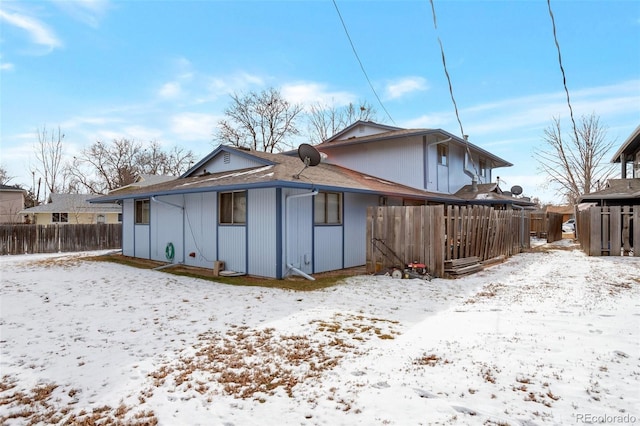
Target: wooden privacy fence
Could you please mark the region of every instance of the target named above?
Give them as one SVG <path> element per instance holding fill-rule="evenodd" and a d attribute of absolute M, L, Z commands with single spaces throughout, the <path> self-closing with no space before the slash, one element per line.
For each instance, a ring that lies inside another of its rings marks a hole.
<path fill-rule="evenodd" d="M 48 253 L 108 249 L 118 249 L 122 247 L 122 224 L 64 224 L 38 225 L 13 224 L 9 225 L 0 225 L 0 254 Z"/>
<path fill-rule="evenodd" d="M 523 248 L 530 248 L 529 235 L 530 220 L 528 212 L 516 210 L 496 210 L 488 206 L 441 206 L 405 206 L 369 207 L 367 211 L 367 272 L 373 273 L 389 267 L 396 266 L 415 261 L 426 264 L 431 275 L 442 278 L 445 274 L 445 263 L 452 264 L 455 260 L 477 258 L 477 262 L 483 262 L 519 253 Z M 376 244 L 377 240 L 384 244 Z"/>
<path fill-rule="evenodd" d="M 595 206 L 579 212 L 577 220 L 577 236 L 582 250 L 589 256 L 640 256 L 640 206 L 611 206 L 607 207 Z"/>
<path fill-rule="evenodd" d="M 562 239 L 562 231 L 563 215 L 560 213 L 546 212 L 548 213 L 530 213 L 530 235 L 539 238 L 545 238 L 548 243 L 558 241 Z"/>

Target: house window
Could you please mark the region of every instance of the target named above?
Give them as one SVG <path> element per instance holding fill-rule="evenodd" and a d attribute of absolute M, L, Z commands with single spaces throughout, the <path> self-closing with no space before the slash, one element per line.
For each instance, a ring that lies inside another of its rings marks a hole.
<path fill-rule="evenodd" d="M 135 200 L 135 224 L 149 224 L 150 214 L 150 199 L 141 199 L 139 200 Z"/>
<path fill-rule="evenodd" d="M 117 218 L 117 220 L 119 223 L 122 222 L 122 213 L 118 213 Z"/>
<path fill-rule="evenodd" d="M 487 177 L 487 166 L 486 161 L 481 159 L 480 161 L 479 159 L 479 171 L 480 177 Z"/>
<path fill-rule="evenodd" d="M 106 220 L 105 219 L 105 215 L 103 214 L 98 214 L 96 220 L 98 224 L 104 224 Z"/>
<path fill-rule="evenodd" d="M 342 193 L 320 192 L 314 197 L 314 224 L 329 224 L 333 225 L 337 224 L 341 224 L 342 216 Z"/>
<path fill-rule="evenodd" d="M 448 146 L 443 144 L 439 144 L 438 146 L 437 144 L 437 153 L 438 163 L 439 165 L 448 166 Z"/>
<path fill-rule="evenodd" d="M 52 222 L 55 223 L 68 223 L 68 213 L 52 213 Z"/>
<path fill-rule="evenodd" d="M 240 191 L 238 192 L 224 192 L 219 194 L 219 224 L 246 224 L 246 203 L 247 191 Z"/>

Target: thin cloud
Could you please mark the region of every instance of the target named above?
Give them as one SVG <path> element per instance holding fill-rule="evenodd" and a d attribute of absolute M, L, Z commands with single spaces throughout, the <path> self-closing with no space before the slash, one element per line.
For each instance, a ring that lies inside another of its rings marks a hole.
<path fill-rule="evenodd" d="M 48 26 L 42 22 L 34 18 L 18 12 L 8 12 L 0 9 L 0 22 L 4 22 L 10 25 L 26 31 L 33 42 L 39 45 L 46 46 L 49 51 L 63 46 L 62 42 Z"/>
<path fill-rule="evenodd" d="M 170 129 L 180 140 L 197 141 L 202 141 L 211 140 L 214 131 L 218 121 L 219 117 L 215 115 L 202 113 L 187 112 L 173 115 L 170 120 Z"/>
<path fill-rule="evenodd" d="M 182 92 L 181 84 L 178 82 L 168 82 L 161 87 L 158 92 L 159 97 L 166 99 L 174 99 L 180 96 Z"/>
<path fill-rule="evenodd" d="M 312 82 L 299 82 L 284 85 L 281 90 L 282 96 L 290 102 L 299 104 L 308 105 L 319 103 L 323 105 L 346 105 L 355 100 L 355 95 L 348 92 L 340 91 L 331 91 L 327 90 L 326 85 Z"/>
<path fill-rule="evenodd" d="M 0 66 L 0 70 L 3 71 L 10 71 L 14 69 L 14 64 L 12 63 L 1 63 Z"/>
<path fill-rule="evenodd" d="M 110 2 L 106 0 L 76 0 L 72 1 L 64 0 L 55 0 L 54 3 L 58 8 L 76 20 L 85 24 L 93 28 L 97 28 L 106 13 L 111 6 Z"/>
<path fill-rule="evenodd" d="M 420 91 L 428 90 L 429 87 L 425 78 L 417 76 L 411 76 L 390 82 L 385 89 L 386 97 L 388 99 L 397 99 L 403 97 L 404 95 Z"/>

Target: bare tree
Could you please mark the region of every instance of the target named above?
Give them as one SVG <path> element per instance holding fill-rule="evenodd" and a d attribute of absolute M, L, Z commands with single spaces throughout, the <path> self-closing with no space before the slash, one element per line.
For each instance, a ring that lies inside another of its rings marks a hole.
<path fill-rule="evenodd" d="M 0 185 L 8 185 L 9 183 L 14 177 L 10 176 L 9 176 L 8 172 L 5 167 L 1 166 L 0 167 Z"/>
<path fill-rule="evenodd" d="M 339 131 L 359 120 L 367 121 L 376 119 L 376 111 L 370 104 L 365 101 L 356 107 L 352 102 L 340 109 L 334 105 L 329 105 L 318 103 L 311 105 L 308 113 L 309 119 L 309 132 L 312 143 L 320 143 L 337 133 Z"/>
<path fill-rule="evenodd" d="M 188 170 L 194 159 L 193 153 L 180 148 L 174 148 L 168 152 L 163 151 L 159 143 L 155 141 L 150 142 L 147 146 L 138 142 L 123 138 L 114 140 L 110 143 L 99 141 L 81 151 L 79 155 L 75 157 L 67 169 L 71 177 L 72 185 L 72 192 L 86 192 L 98 194 L 106 193 L 114 189 L 133 183 L 140 174 L 179 175 Z"/>
<path fill-rule="evenodd" d="M 292 104 L 282 97 L 278 90 L 271 88 L 259 93 L 253 92 L 243 95 L 235 94 L 231 96 L 232 100 L 231 106 L 225 110 L 226 119 L 219 121 L 215 139 L 222 143 L 229 143 L 235 146 L 249 148 L 266 152 L 282 151 L 293 146 L 290 141 L 291 137 L 299 134 L 297 123 L 298 117 L 302 110 L 302 106 L 298 104 Z"/>
<path fill-rule="evenodd" d="M 38 163 L 35 170 L 44 178 L 45 190 L 44 199 L 48 198 L 46 192 L 53 193 L 59 192 L 65 185 L 65 181 L 63 159 L 63 140 L 65 136 L 58 127 L 57 131 L 48 131 L 44 125 L 41 130 L 37 129 L 38 144 L 35 147 L 35 155 Z"/>
<path fill-rule="evenodd" d="M 547 148 L 534 154 L 542 171 L 547 175 L 549 183 L 557 187 L 558 194 L 565 196 L 569 204 L 574 204 L 581 195 L 602 189 L 613 173 L 613 165 L 607 162 L 604 158 L 614 145 L 614 141 L 607 139 L 607 129 L 600 125 L 598 116 L 592 114 L 582 117 L 574 132 L 568 138 L 563 136 L 559 118 L 554 118 L 553 123 L 544 132 L 544 140 Z"/>

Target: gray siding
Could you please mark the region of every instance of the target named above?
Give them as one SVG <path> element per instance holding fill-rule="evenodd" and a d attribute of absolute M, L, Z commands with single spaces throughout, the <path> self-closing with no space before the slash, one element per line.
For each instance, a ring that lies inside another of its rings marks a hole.
<path fill-rule="evenodd" d="M 308 196 L 298 198 L 290 199 L 287 207 L 287 196 L 297 194 L 307 194 L 311 191 L 303 190 L 283 189 L 282 194 L 283 226 L 283 232 L 285 235 L 283 238 L 283 275 L 287 269 L 286 263 L 289 262 L 295 267 L 309 274 L 313 272 L 313 265 L 312 252 L 313 248 L 312 197 Z"/>
<path fill-rule="evenodd" d="M 195 171 L 194 176 L 202 174 L 205 170 L 210 173 L 215 173 L 263 166 L 265 165 L 244 156 L 225 152 L 221 152 L 211 159 L 205 164 Z"/>
<path fill-rule="evenodd" d="M 217 194 L 216 192 L 185 195 L 185 261 L 186 265 L 209 268 L 212 268 L 217 257 L 216 248 Z M 188 256 L 190 253 L 194 253 L 195 257 Z"/>
<path fill-rule="evenodd" d="M 342 269 L 343 261 L 343 226 L 314 226 L 314 273 Z"/>
<path fill-rule="evenodd" d="M 263 189 L 249 190 L 248 193 L 248 220 L 247 218 L 249 274 L 268 277 L 277 277 L 277 260 L 276 243 L 277 239 L 276 226 L 276 188 Z"/>
<path fill-rule="evenodd" d="M 422 138 L 417 137 L 398 143 L 400 141 L 383 141 L 370 144 L 361 144 L 350 146 L 345 146 L 335 150 L 335 155 L 331 153 L 330 148 L 326 149 L 329 156 L 327 162 L 339 165 L 387 180 L 418 188 L 424 188 L 424 158 Z"/>
<path fill-rule="evenodd" d="M 366 263 L 366 210 L 368 206 L 374 206 L 378 205 L 378 196 L 375 196 L 363 194 L 345 193 L 343 198 L 345 203 L 344 212 L 344 266 L 345 268 L 363 265 Z"/>
<path fill-rule="evenodd" d="M 246 262 L 246 255 L 247 251 L 246 240 L 246 226 L 218 226 L 218 242 L 219 260 L 225 261 L 225 269 L 240 272 L 247 273 Z"/>
<path fill-rule="evenodd" d="M 150 257 L 150 225 L 134 225 L 134 257 L 149 259 Z"/>
<path fill-rule="evenodd" d="M 172 243 L 174 247 L 175 255 L 173 263 L 184 262 L 184 225 L 183 210 L 177 207 L 168 205 L 152 200 L 150 204 L 150 224 L 151 228 L 150 239 L 150 258 L 159 261 L 167 261 L 166 254 L 167 244 Z M 172 196 L 158 196 L 157 200 L 170 203 L 184 207 L 184 199 L 182 195 L 174 195 Z"/>
<path fill-rule="evenodd" d="M 134 200 L 124 200 L 122 207 L 122 253 L 126 256 L 135 256 L 134 235 Z"/>

